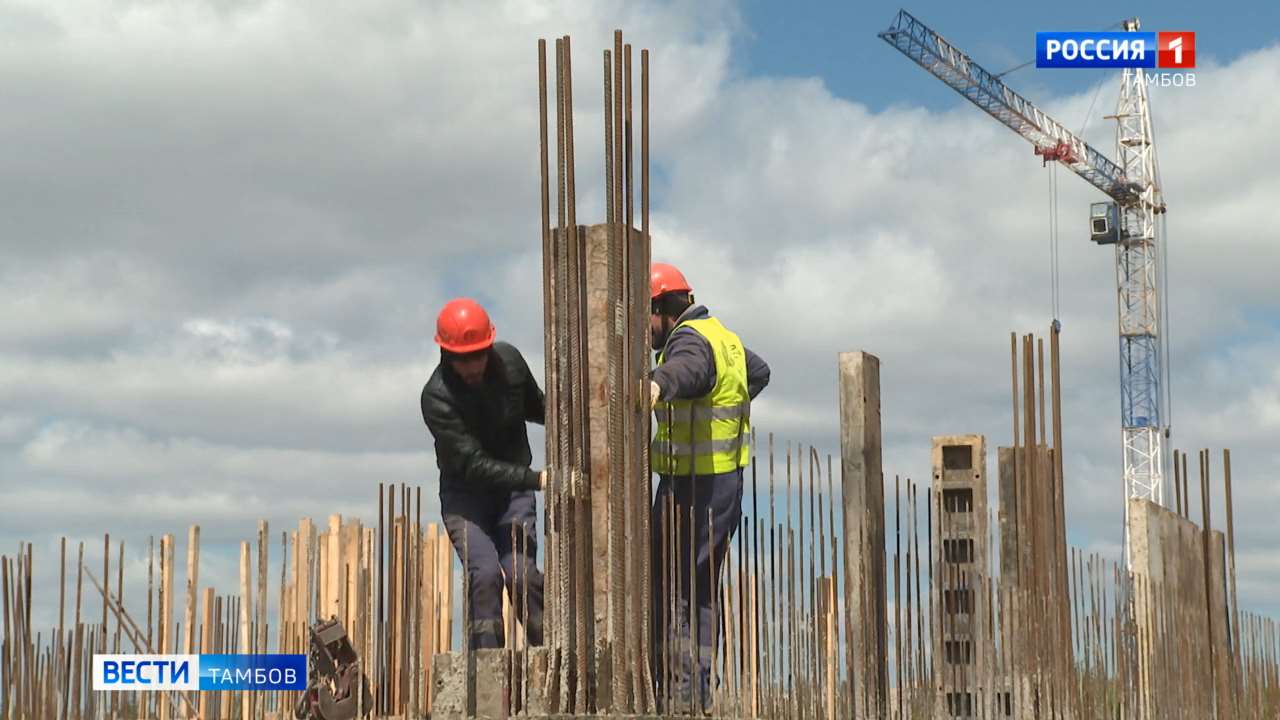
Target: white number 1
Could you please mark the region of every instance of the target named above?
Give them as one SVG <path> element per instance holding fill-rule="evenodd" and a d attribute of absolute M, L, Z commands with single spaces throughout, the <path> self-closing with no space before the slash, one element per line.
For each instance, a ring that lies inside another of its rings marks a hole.
<path fill-rule="evenodd" d="M 1169 42 L 1169 49 L 1174 52 L 1174 59 L 1175 65 L 1181 65 L 1183 61 L 1182 59 L 1183 53 L 1183 38 L 1180 36 L 1173 39 Z"/>

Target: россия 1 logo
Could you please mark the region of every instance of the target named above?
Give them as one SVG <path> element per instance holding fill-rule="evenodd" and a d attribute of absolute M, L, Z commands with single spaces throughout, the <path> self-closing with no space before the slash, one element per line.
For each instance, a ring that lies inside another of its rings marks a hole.
<path fill-rule="evenodd" d="M 1145 77 L 1147 84 L 1153 86 L 1195 86 L 1195 74 L 1187 71 L 1195 69 L 1195 33 L 1190 31 L 1171 32 L 1107 31 L 1095 32 L 1089 31 L 1059 32 L 1037 32 L 1036 37 L 1036 68 L 1136 68 L 1161 70 L 1166 72 L 1148 73 Z"/>
<path fill-rule="evenodd" d="M 1069 32 L 1056 31 L 1036 33 L 1036 68 L 1157 68 L 1175 70 L 1195 69 L 1195 32 L 1091 32 L 1087 31 Z"/>

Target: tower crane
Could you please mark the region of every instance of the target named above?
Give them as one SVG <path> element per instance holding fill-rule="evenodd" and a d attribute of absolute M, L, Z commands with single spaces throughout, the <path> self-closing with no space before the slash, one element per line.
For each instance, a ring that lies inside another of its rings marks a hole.
<path fill-rule="evenodd" d="M 1161 390 L 1164 380 L 1160 335 L 1164 317 L 1158 285 L 1160 273 L 1155 219 L 1166 210 L 1160 189 L 1145 75 L 1140 68 L 1124 68 L 1117 112 L 1116 163 L 1082 140 L 906 11 L 901 9 L 890 28 L 878 36 L 1033 145 L 1035 154 L 1064 165 L 1110 198 L 1090 205 L 1090 238 L 1100 245 L 1114 245 L 1118 310 L 1123 479 L 1127 498 L 1145 498 L 1162 505 L 1164 469 L 1163 442 L 1170 432 L 1162 408 Z M 1137 18 L 1123 22 L 1125 31 L 1138 31 Z M 1125 512 L 1125 539 L 1128 546 L 1129 517 Z"/>

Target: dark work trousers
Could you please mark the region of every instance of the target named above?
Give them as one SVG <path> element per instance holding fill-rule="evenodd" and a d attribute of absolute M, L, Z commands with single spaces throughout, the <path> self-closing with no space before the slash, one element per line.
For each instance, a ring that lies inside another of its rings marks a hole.
<path fill-rule="evenodd" d="M 660 475 L 652 516 L 652 571 L 654 635 L 653 675 L 663 707 L 675 712 L 686 706 L 696 710 L 710 703 L 712 665 L 723 612 L 715 592 L 720 587 L 721 571 L 730 543 L 740 524 L 744 472 L 740 469 L 727 473 L 683 477 Z M 690 582 L 694 588 L 693 607 L 697 608 L 692 620 L 696 627 L 690 628 Z M 696 681 L 690 681 L 695 643 L 697 648 Z"/>
<path fill-rule="evenodd" d="M 516 616 L 525 624 L 531 645 L 541 645 L 543 641 L 543 603 L 544 579 L 536 564 L 536 532 L 535 495 L 532 490 L 491 495 L 456 492 L 441 492 L 441 509 L 448 535 L 467 573 L 471 624 L 470 648 L 501 648 L 505 644 L 502 617 L 502 592 L 505 584 Z M 524 621 L 526 598 L 528 620 Z"/>

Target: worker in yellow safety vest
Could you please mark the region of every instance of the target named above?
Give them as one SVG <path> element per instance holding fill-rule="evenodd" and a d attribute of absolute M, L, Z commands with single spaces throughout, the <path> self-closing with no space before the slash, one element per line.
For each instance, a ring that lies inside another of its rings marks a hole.
<path fill-rule="evenodd" d="M 712 659 L 721 620 L 713 599 L 722 563 L 742 517 L 743 471 L 750 458 L 750 402 L 769 384 L 770 368 L 702 305 L 695 304 L 690 284 L 676 267 L 657 262 L 651 268 L 651 343 L 658 356 L 650 385 L 650 399 L 656 420 L 650 453 L 652 471 L 660 475 L 652 514 L 652 548 L 654 627 L 654 676 L 662 708 L 676 712 L 683 707 L 710 712 Z"/>

